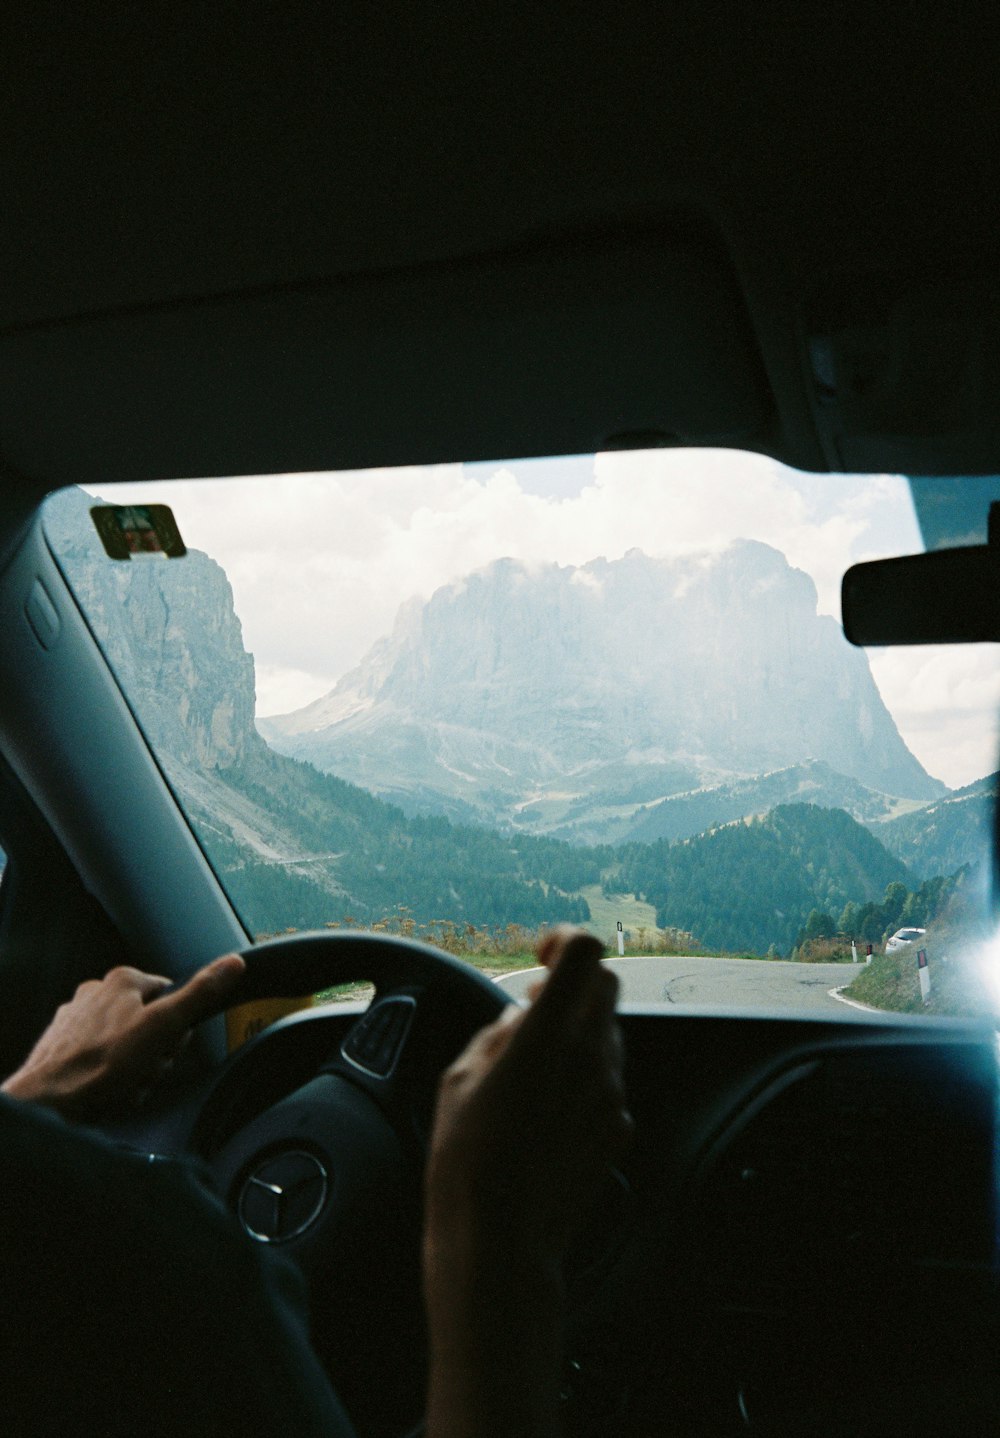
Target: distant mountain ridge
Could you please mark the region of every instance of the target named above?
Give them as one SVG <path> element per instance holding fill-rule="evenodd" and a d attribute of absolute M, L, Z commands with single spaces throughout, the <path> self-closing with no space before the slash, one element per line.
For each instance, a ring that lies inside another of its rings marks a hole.
<path fill-rule="evenodd" d="M 543 836 L 453 825 L 441 817 L 412 817 L 353 784 L 270 750 L 253 728 L 253 659 L 245 650 L 229 583 L 219 565 L 195 550 L 183 560 L 112 563 L 101 552 L 86 513 L 86 495 L 61 495 L 46 522 L 55 547 L 208 854 L 253 933 L 322 926 L 348 917 L 368 925 L 396 912 L 401 903 L 414 920 L 503 927 L 587 918 L 582 892 L 643 893 L 656 905 L 660 922 L 691 931 L 704 945 L 786 950 L 813 909 L 876 898 L 886 883 L 904 881 L 910 849 L 928 855 L 928 837 L 947 838 L 946 854 L 974 843 L 995 784 L 996 775 L 943 800 L 877 825 L 900 804 L 816 761 L 692 792 L 680 767 L 627 765 L 619 789 L 598 791 L 643 821 L 711 826 L 698 838 L 588 847 Z M 683 792 L 641 811 L 642 801 L 667 772 Z M 847 808 L 893 838 L 897 859 L 843 811 Z M 744 824 L 724 819 L 725 805 L 766 816 Z M 579 812 L 595 822 L 593 796 L 583 795 Z M 834 807 L 799 802 L 822 794 Z"/>
<path fill-rule="evenodd" d="M 778 805 L 805 803 L 846 811 L 853 819 L 872 826 L 899 813 L 900 801 L 838 773 L 822 761 L 816 760 L 766 774 L 671 796 L 648 806 L 641 806 L 630 818 L 615 825 L 586 823 L 555 830 L 556 835 L 580 842 L 653 842 L 660 839 L 685 839 L 740 817 L 762 816 Z M 916 801 L 901 801 L 911 808 Z"/>
<path fill-rule="evenodd" d="M 423 810 L 584 839 L 625 836 L 635 811 L 675 795 L 818 763 L 877 794 L 928 802 L 947 792 L 908 751 L 878 693 L 864 652 L 847 647 L 834 620 L 817 614 L 814 582 L 772 547 L 742 540 L 723 552 L 654 560 L 634 549 L 619 561 L 595 560 L 577 568 L 502 560 L 436 592 L 426 605 L 404 605 L 393 630 L 326 696 L 294 713 L 257 721 L 272 746 L 388 797 L 411 812 Z"/>
<path fill-rule="evenodd" d="M 953 792 L 943 799 L 913 812 L 870 824 L 871 831 L 889 851 L 904 860 L 915 874 L 924 880 L 938 874 L 949 874 L 966 864 L 981 865 L 991 853 L 1000 773 L 995 773 Z"/>

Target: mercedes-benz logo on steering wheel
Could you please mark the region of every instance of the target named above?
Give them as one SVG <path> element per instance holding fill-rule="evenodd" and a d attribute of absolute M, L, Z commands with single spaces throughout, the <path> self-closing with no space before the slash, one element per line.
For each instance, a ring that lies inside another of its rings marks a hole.
<path fill-rule="evenodd" d="M 239 1218 L 246 1232 L 257 1241 L 267 1243 L 283 1242 L 303 1234 L 316 1220 L 324 1206 L 329 1188 L 329 1176 L 323 1165 L 313 1154 L 303 1150 L 289 1150 L 270 1156 L 255 1166 L 244 1179 L 237 1206 Z"/>

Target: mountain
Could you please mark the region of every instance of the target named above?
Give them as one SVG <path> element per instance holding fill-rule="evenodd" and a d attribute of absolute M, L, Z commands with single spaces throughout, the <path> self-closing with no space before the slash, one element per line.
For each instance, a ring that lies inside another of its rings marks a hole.
<path fill-rule="evenodd" d="M 979 866 L 990 853 L 993 841 L 994 817 L 1000 774 L 996 773 L 954 792 L 946 798 L 916 811 L 869 825 L 872 832 L 888 850 L 903 860 L 916 875 L 925 879 L 940 874 L 950 874 L 964 865 Z"/>
<path fill-rule="evenodd" d="M 495 832 L 465 830 L 435 819 L 411 819 L 365 791 L 270 750 L 254 729 L 254 665 L 245 648 L 229 582 L 218 563 L 194 549 L 177 561 L 148 556 L 126 562 L 112 562 L 104 554 L 87 512 L 93 501 L 81 491 L 64 491 L 48 502 L 46 532 L 142 728 L 209 857 L 252 933 L 275 932 L 288 927 L 317 927 L 349 917 L 371 925 L 394 913 L 403 902 L 414 920 L 493 926 L 584 921 L 590 912 L 574 891 L 601 880 L 598 856 L 547 840 L 524 838 L 517 845 Z"/>
<path fill-rule="evenodd" d="M 106 558 L 88 512 L 94 501 L 81 490 L 64 490 L 47 501 L 45 516 L 46 533 L 113 670 L 117 675 L 158 756 L 193 772 L 239 763 L 259 745 L 254 726 L 255 691 L 253 658 L 244 648 L 241 625 L 234 611 L 231 587 L 221 566 L 204 553 L 191 549 L 182 560 L 148 556 L 123 563 Z"/>
<path fill-rule="evenodd" d="M 890 884 L 908 884 L 910 877 L 904 863 L 888 853 L 870 832 L 843 812 L 806 804 L 779 806 L 762 818 L 731 823 L 685 842 L 630 846 L 624 851 L 618 882 L 622 888 L 656 905 L 658 926 L 673 926 L 693 932 L 705 946 L 765 953 L 771 944 L 784 953 L 791 948 L 811 909 L 838 915 L 848 902 L 856 904 L 880 899 Z"/>
<path fill-rule="evenodd" d="M 721 553 L 653 560 L 635 549 L 616 562 L 598 559 L 579 567 L 501 561 L 435 593 L 427 604 L 404 605 L 394 628 L 329 694 L 293 714 L 258 721 L 260 730 L 274 747 L 390 798 L 410 812 L 426 811 L 584 838 L 623 835 L 638 809 L 672 796 L 816 763 L 878 794 L 927 802 L 947 792 L 908 751 L 879 695 L 863 652 L 848 647 L 835 620 L 817 614 L 814 582 L 768 545 L 742 540 Z"/>
<path fill-rule="evenodd" d="M 589 816 L 556 828 L 552 834 L 579 843 L 653 842 L 659 838 L 685 839 L 739 818 L 761 816 L 780 804 L 808 803 L 827 808 L 841 808 L 858 821 L 871 824 L 890 818 L 900 808 L 900 801 L 837 773 L 822 761 L 816 760 L 766 774 L 698 789 L 665 798 L 652 805 L 642 805 L 624 819 L 595 819 Z"/>
<path fill-rule="evenodd" d="M 631 843 L 621 849 L 570 845 L 551 837 L 454 824 L 442 816 L 412 816 L 355 785 L 270 749 L 253 727 L 254 662 L 245 649 L 227 576 L 208 556 L 192 550 L 183 560 L 142 559 L 116 564 L 102 554 L 88 516 L 86 495 L 68 492 L 50 503 L 46 521 L 50 539 L 194 829 L 252 933 L 356 920 L 369 926 L 395 915 L 400 922 L 498 928 L 587 919 L 589 911 L 579 891 L 640 893 L 657 906 L 660 922 L 691 931 L 708 946 L 787 951 L 812 911 L 862 904 L 906 877 L 906 868 L 844 812 L 799 804 L 683 842 Z M 695 822 L 701 801 L 715 809 L 706 822 L 717 822 L 723 803 L 769 807 L 786 793 L 824 795 L 880 815 L 885 799 L 817 761 L 702 794 L 679 794 L 673 812 Z M 619 789 L 636 806 L 650 778 L 636 765 L 631 790 Z M 959 813 L 959 807 L 941 804 L 923 812 Z M 668 808 L 649 808 L 658 823 Z"/>

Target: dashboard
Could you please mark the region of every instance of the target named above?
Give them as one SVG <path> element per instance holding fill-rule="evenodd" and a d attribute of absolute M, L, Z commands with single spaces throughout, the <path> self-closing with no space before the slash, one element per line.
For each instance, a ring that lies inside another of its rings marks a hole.
<path fill-rule="evenodd" d="M 996 1248 L 997 1041 L 993 1030 L 960 1024 L 838 1024 L 673 1015 L 624 1015 L 630 1097 L 636 1119 L 636 1143 L 623 1170 L 631 1191 L 628 1234 L 605 1282 L 575 1316 L 579 1387 L 591 1369 L 593 1392 L 580 1408 L 604 1405 L 603 1420 L 581 1431 L 604 1432 L 612 1415 L 621 1433 L 680 1432 L 806 1434 L 990 1432 L 996 1427 L 998 1318 Z"/>
<path fill-rule="evenodd" d="M 564 1398 L 569 1435 L 638 1438 L 665 1433 L 851 1434 L 991 1432 L 999 1394 L 1000 1308 L 997 1289 L 998 1036 L 990 1026 L 954 1021 L 862 1023 L 678 1013 L 623 1012 L 627 1088 L 636 1123 L 634 1144 L 584 1223 L 568 1262 L 571 1316 L 567 1338 Z M 418 1412 L 423 1352 L 416 1242 L 420 1215 L 407 1195 L 380 1193 L 371 1169 L 371 1243 L 358 1266 L 342 1251 L 320 1263 L 307 1235 L 282 1245 L 311 1276 L 317 1342 L 363 1433 L 397 1436 Z M 174 1109 L 157 1137 L 161 1149 L 193 1148 L 209 1161 L 224 1199 L 236 1210 L 249 1161 L 280 1147 L 321 1151 L 332 1174 L 343 1167 L 353 1122 L 342 1098 L 319 1110 L 309 1097 L 344 1049 L 361 1008 L 352 1003 L 286 1019 L 248 1046 L 239 1060 L 189 1110 Z M 408 1141 L 416 1160 L 431 1092 L 414 1092 Z M 350 1341 L 363 1284 L 366 1314 L 364 1343 Z M 371 1261 L 374 1247 L 391 1256 L 383 1266 Z M 320 1110 L 331 1131 L 316 1137 Z M 311 1127 L 294 1129 L 301 1111 Z"/>

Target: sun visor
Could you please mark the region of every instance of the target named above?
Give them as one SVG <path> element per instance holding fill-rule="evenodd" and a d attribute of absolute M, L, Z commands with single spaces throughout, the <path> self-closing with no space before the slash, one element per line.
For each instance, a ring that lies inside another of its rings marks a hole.
<path fill-rule="evenodd" d="M 26 329 L 0 337 L 0 454 L 17 470 L 63 483 L 367 466 L 585 452 L 617 443 L 709 444 L 761 447 L 773 424 L 773 405 L 738 286 L 726 255 L 705 237 L 646 231 L 595 236 L 391 275 L 361 276 Z"/>
<path fill-rule="evenodd" d="M 838 280 L 836 301 L 814 303 L 805 322 L 814 411 L 831 470 L 937 475 L 993 473 L 997 468 L 1000 432 L 1000 275 L 991 272 L 933 283 L 913 281 L 906 284 L 869 277 L 852 283 Z"/>

